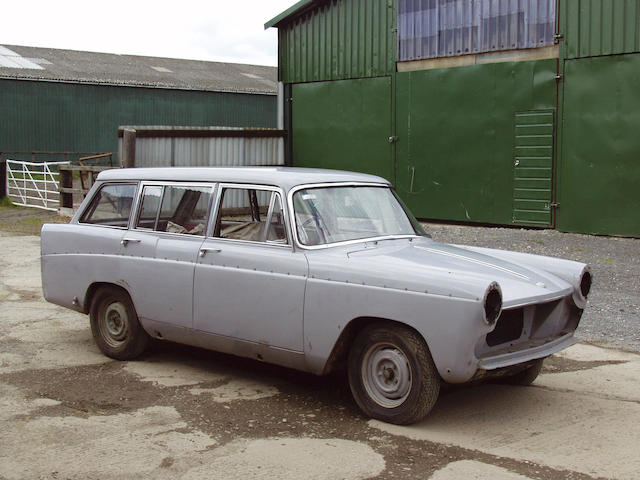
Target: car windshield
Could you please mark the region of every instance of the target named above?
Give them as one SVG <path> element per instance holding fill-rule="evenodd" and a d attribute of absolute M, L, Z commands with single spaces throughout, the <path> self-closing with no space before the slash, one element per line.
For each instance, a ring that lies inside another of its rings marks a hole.
<path fill-rule="evenodd" d="M 370 186 L 338 186 L 336 187 L 321 187 L 301 189 L 293 195 L 293 202 L 296 225 L 299 241 L 305 246 L 314 246 L 352 240 L 395 235 L 410 235 L 425 234 L 414 223 L 405 211 L 390 188 Z"/>

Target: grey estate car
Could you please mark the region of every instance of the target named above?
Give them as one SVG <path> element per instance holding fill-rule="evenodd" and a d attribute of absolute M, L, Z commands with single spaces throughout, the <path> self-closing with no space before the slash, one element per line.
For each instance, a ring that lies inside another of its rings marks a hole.
<path fill-rule="evenodd" d="M 571 345 L 592 283 L 587 264 L 508 251 L 436 243 L 430 238 L 398 199 L 388 181 L 375 176 L 338 171 L 271 167 L 239 168 L 187 168 L 119 169 L 102 172 L 70 224 L 46 224 L 42 231 L 42 272 L 44 296 L 48 301 L 89 314 L 92 332 L 98 346 L 109 357 L 126 360 L 138 357 L 153 338 L 193 345 L 320 374 L 345 366 L 353 396 L 365 414 L 389 423 L 406 424 L 421 420 L 434 406 L 442 383 L 459 384 L 495 376 L 511 383 L 528 385 L 538 376 L 544 358 Z"/>

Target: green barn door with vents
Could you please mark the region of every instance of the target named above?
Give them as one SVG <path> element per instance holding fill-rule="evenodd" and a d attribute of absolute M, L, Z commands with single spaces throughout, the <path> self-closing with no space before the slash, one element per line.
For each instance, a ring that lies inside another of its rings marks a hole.
<path fill-rule="evenodd" d="M 513 212 L 513 224 L 540 226 L 549 226 L 552 222 L 553 180 L 554 113 L 552 110 L 537 110 L 514 113 L 514 128 L 515 132 L 514 143 Z"/>
<path fill-rule="evenodd" d="M 308 167 L 350 170 L 379 175 L 393 182 L 393 171 L 390 139 L 392 135 L 391 110 L 391 77 L 386 77 L 294 84 L 292 90 L 292 121 L 293 165 L 299 167 Z"/>
<path fill-rule="evenodd" d="M 551 212 L 554 130 L 553 126 L 557 95 L 557 59 L 495 63 L 396 73 L 396 125 L 397 191 L 416 216 L 423 219 L 514 225 L 548 226 L 552 224 Z"/>

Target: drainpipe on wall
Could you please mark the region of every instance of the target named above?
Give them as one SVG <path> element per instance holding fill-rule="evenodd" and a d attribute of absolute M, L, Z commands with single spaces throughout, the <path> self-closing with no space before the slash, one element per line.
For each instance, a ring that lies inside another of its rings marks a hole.
<path fill-rule="evenodd" d="M 284 90 L 284 86 L 283 82 L 278 82 L 277 89 L 277 128 L 281 130 L 284 129 L 284 103 L 285 99 Z"/>
<path fill-rule="evenodd" d="M 277 87 L 277 129 L 282 130 L 285 128 L 285 91 L 283 82 L 278 82 Z M 286 158 L 285 150 L 286 150 L 287 141 L 284 137 L 279 143 L 278 163 L 282 165 L 287 165 Z"/>

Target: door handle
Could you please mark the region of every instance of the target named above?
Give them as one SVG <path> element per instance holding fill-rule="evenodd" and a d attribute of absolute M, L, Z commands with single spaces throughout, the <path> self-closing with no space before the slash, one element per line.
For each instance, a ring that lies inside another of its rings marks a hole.
<path fill-rule="evenodd" d="M 130 243 L 140 243 L 141 241 L 140 239 L 136 239 L 124 238 L 120 241 L 121 245 L 125 247 Z"/>
<path fill-rule="evenodd" d="M 200 257 L 204 257 L 208 252 L 215 253 L 220 253 L 222 249 L 218 248 L 212 248 L 204 247 L 200 249 L 199 254 Z"/>

